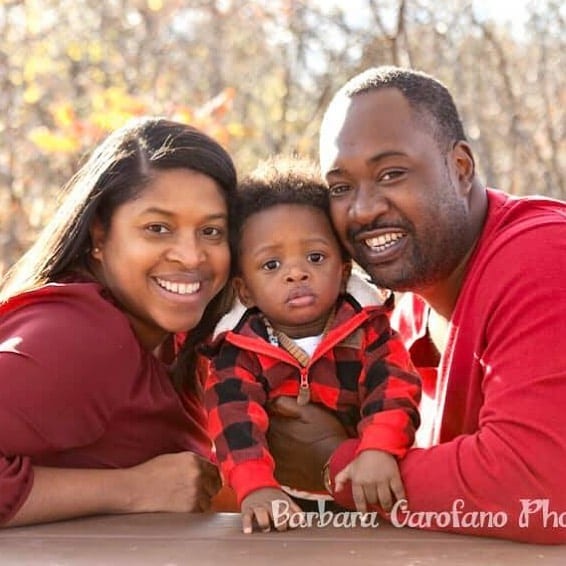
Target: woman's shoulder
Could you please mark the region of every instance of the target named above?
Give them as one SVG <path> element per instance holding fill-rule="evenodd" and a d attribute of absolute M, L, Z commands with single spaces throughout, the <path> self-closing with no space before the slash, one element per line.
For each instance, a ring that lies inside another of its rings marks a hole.
<path fill-rule="evenodd" d="M 126 317 L 117 307 L 106 290 L 98 282 L 66 282 L 64 283 L 49 283 L 40 287 L 19 294 L 11 298 L 0 306 L 0 315 L 3 321 L 8 316 L 32 311 L 41 320 L 49 320 L 54 322 L 52 316 L 53 312 L 60 311 L 70 316 L 77 315 L 81 316 L 90 315 L 96 318 L 115 317 L 119 319 Z"/>
<path fill-rule="evenodd" d="M 111 356 L 120 354 L 121 358 L 126 353 L 133 355 L 140 348 L 126 316 L 115 304 L 103 287 L 95 282 L 70 282 L 68 283 L 51 283 L 16 296 L 0 306 L 0 337 L 13 336 L 16 332 L 29 341 L 39 340 L 47 342 L 54 348 L 73 348 L 83 351 L 88 343 L 88 351 L 100 353 L 104 349 Z"/>

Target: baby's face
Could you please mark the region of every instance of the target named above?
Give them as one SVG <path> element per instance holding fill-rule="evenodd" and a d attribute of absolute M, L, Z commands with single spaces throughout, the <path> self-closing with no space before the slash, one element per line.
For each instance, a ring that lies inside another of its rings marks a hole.
<path fill-rule="evenodd" d="M 342 258 L 341 251 L 328 218 L 322 210 L 309 206 L 293 204 L 280 204 L 249 216 L 243 227 L 240 245 L 240 274 L 235 283 L 241 300 L 248 307 L 257 306 L 267 317 L 275 329 L 282 331 L 292 338 L 297 338 L 320 334 L 340 292 L 344 289 L 348 271 L 347 263 Z"/>

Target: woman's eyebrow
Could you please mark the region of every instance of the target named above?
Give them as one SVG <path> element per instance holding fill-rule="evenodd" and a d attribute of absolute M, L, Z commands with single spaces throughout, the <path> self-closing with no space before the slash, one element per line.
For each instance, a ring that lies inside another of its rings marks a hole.
<path fill-rule="evenodd" d="M 154 214 L 171 217 L 175 216 L 176 214 L 175 212 L 168 209 L 164 209 L 156 206 L 150 206 L 140 212 L 141 215 L 148 214 Z M 219 212 L 204 216 L 206 219 L 211 220 L 219 219 L 222 220 L 226 219 L 229 215 L 225 212 Z"/>

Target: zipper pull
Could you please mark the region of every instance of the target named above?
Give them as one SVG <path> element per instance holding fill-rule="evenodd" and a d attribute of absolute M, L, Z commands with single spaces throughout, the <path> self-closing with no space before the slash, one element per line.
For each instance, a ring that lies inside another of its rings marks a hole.
<path fill-rule="evenodd" d="M 306 369 L 302 367 L 301 371 L 300 382 L 300 386 L 297 398 L 297 402 L 299 406 L 303 406 L 308 404 L 310 400 L 310 387 L 308 379 L 308 373 Z"/>

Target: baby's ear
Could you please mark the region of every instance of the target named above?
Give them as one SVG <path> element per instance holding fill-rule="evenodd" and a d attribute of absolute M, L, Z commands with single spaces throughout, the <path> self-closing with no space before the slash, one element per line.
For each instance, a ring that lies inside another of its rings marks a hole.
<path fill-rule="evenodd" d="M 236 275 L 233 279 L 233 286 L 241 303 L 247 308 L 251 308 L 255 306 L 255 303 L 247 286 L 242 278 Z"/>

